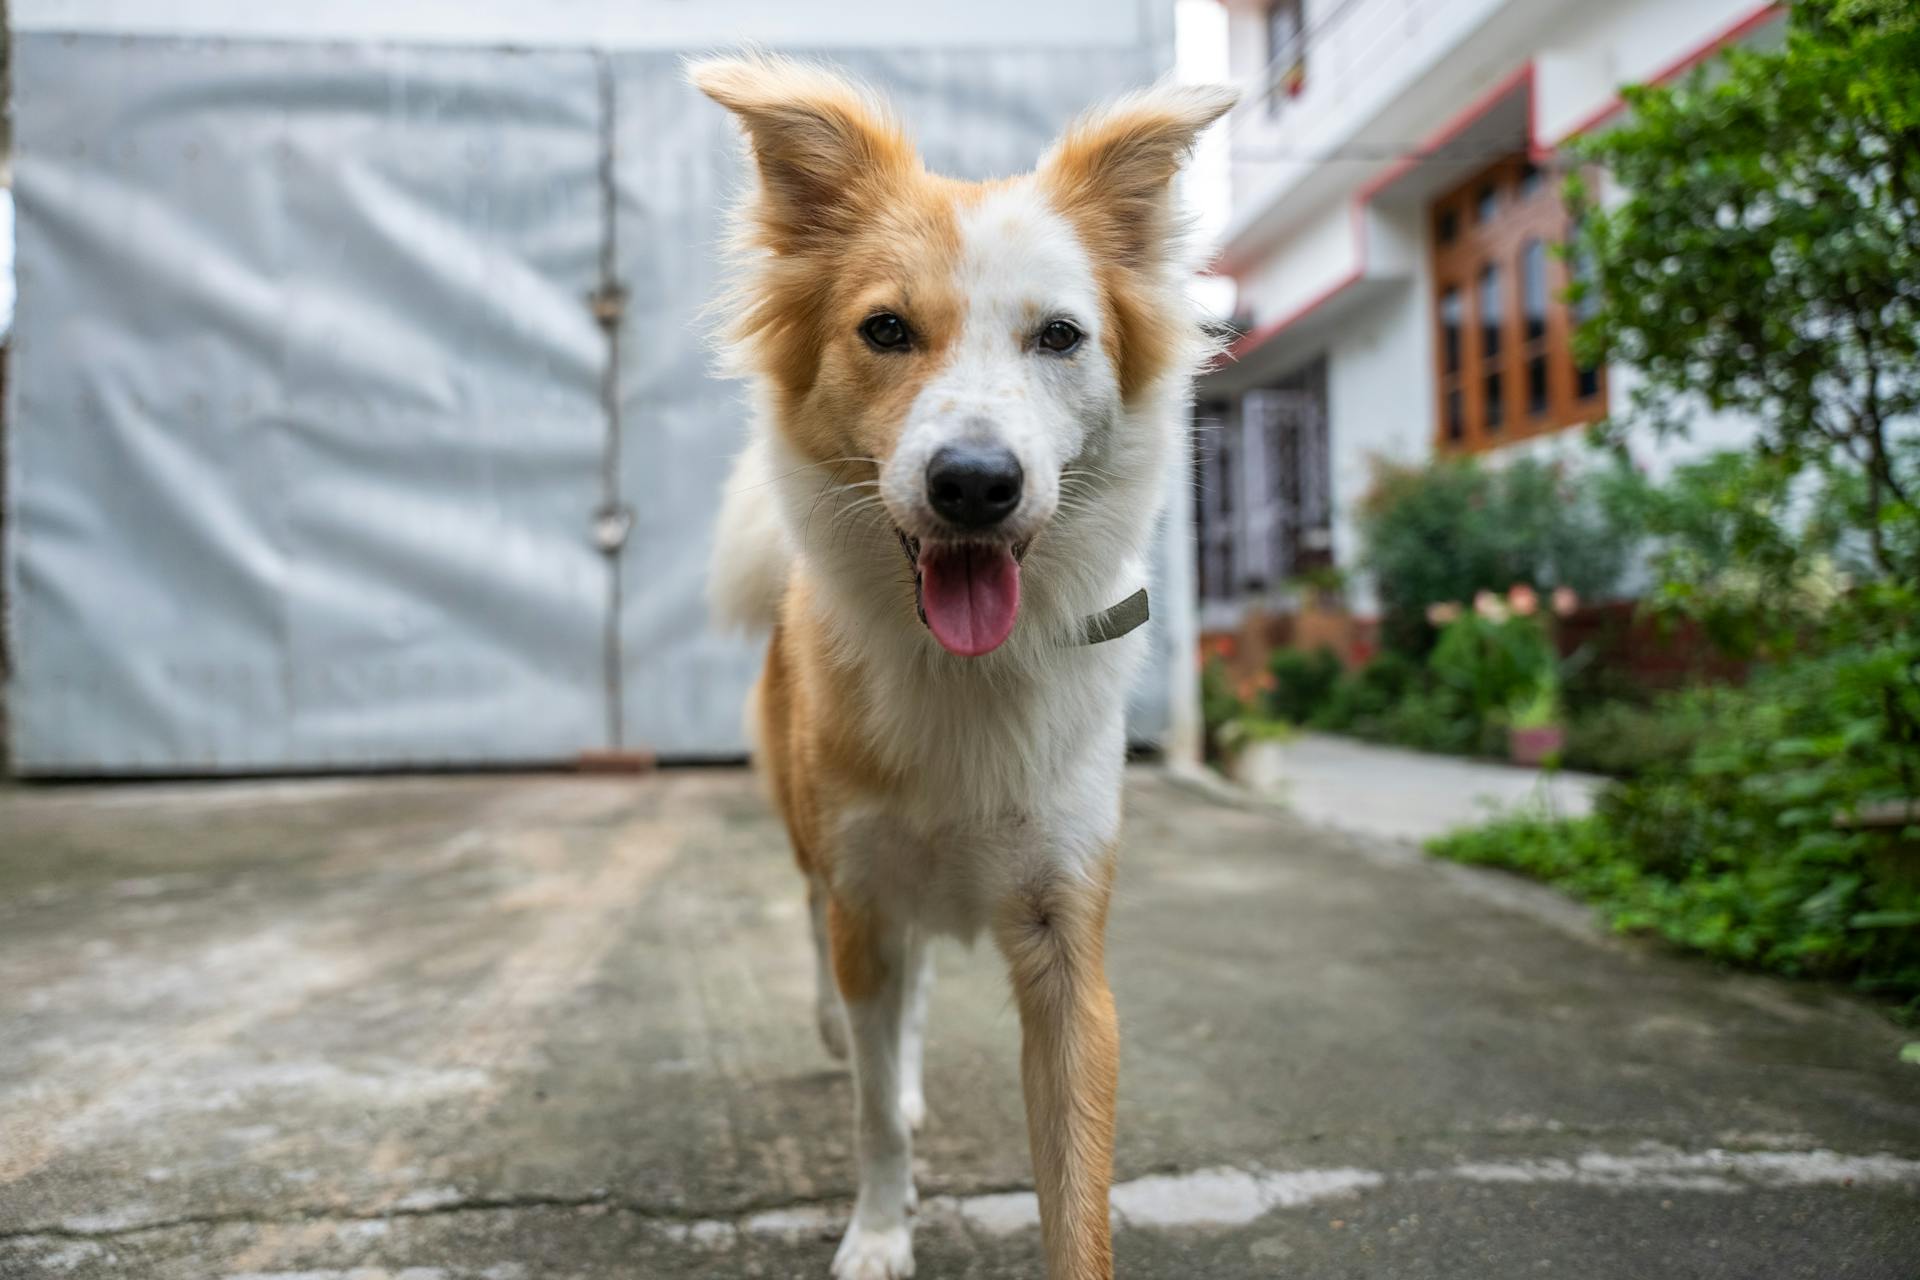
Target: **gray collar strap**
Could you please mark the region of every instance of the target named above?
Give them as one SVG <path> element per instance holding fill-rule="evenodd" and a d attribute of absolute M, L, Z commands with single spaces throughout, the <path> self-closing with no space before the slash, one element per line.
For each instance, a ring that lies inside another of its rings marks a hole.
<path fill-rule="evenodd" d="M 1091 615 L 1083 619 L 1081 645 L 1096 645 L 1125 635 L 1147 622 L 1150 618 L 1148 591 L 1142 588 L 1098 614 Z"/>

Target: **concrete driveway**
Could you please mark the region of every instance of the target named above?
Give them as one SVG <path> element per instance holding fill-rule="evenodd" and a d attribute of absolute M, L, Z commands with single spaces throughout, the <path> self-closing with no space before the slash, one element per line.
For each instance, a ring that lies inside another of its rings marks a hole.
<path fill-rule="evenodd" d="M 814 1037 L 801 891 L 775 825 L 743 772 L 710 769 L 623 780 L 536 776 L 0 790 L 0 1275 L 185 1280 L 240 1276 L 317 1280 L 824 1276 L 852 1185 L 849 1082 Z M 1593 932 L 1580 909 L 1501 875 L 1430 863 L 1404 847 L 1221 800 L 1148 771 L 1135 772 L 1110 958 L 1125 1037 L 1116 1200 L 1121 1274 L 1139 1277 L 1888 1277 L 1920 1275 L 1920 1069 L 1896 1062 L 1902 1034 L 1872 1011 L 1823 990 L 1746 977 Z M 921 1277 L 1036 1277 L 1040 1267 L 1016 1070 L 1017 1025 L 993 953 L 943 950 L 927 1069 L 930 1118 L 918 1144 Z"/>

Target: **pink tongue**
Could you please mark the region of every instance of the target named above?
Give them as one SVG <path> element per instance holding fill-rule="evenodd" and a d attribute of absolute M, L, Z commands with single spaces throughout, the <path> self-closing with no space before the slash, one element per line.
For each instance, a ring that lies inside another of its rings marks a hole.
<path fill-rule="evenodd" d="M 1011 633 L 1019 607 L 1020 569 L 1009 549 L 995 546 L 951 545 L 927 547 L 920 556 L 921 602 L 933 637 L 947 650 L 960 656 L 977 657 L 998 648 Z"/>

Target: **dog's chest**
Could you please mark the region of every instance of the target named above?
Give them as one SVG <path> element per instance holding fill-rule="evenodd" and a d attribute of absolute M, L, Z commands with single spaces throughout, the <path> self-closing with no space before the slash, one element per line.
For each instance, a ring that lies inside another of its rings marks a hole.
<path fill-rule="evenodd" d="M 865 799 L 843 815 L 834 877 L 841 887 L 929 931 L 971 937 L 988 922 L 994 904 L 1022 882 L 1064 870 L 1076 874 L 1097 861 L 1117 835 L 1124 746 L 1122 715 L 1116 696 L 1111 704 L 1067 707 L 1045 702 L 925 708 L 900 786 Z"/>

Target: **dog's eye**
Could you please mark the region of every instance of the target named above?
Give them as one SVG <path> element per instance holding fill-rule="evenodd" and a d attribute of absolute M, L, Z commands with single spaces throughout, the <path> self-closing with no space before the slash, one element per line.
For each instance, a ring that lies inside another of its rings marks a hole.
<path fill-rule="evenodd" d="M 1068 321 L 1057 319 L 1049 322 L 1041 331 L 1037 339 L 1039 347 L 1057 354 L 1063 354 L 1071 351 L 1079 344 L 1083 335 L 1077 327 Z"/>
<path fill-rule="evenodd" d="M 861 326 L 860 333 L 869 344 L 878 350 L 902 350 L 910 344 L 911 335 L 904 321 L 893 313 L 882 312 L 869 317 Z"/>

